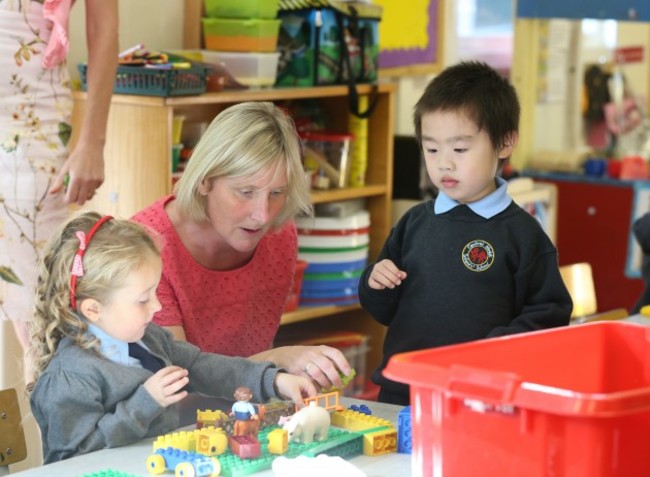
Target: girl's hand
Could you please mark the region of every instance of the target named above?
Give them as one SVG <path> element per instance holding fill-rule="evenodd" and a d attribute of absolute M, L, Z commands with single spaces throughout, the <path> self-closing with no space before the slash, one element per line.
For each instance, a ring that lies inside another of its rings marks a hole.
<path fill-rule="evenodd" d="M 397 286 L 401 285 L 402 280 L 406 279 L 407 275 L 404 271 L 398 269 L 394 263 L 391 260 L 385 259 L 375 264 L 368 279 L 368 286 L 373 289 L 380 290 L 388 288 L 393 289 Z"/>
<path fill-rule="evenodd" d="M 317 394 L 317 390 L 313 382 L 309 379 L 301 376 L 297 376 L 283 372 L 277 372 L 274 384 L 277 395 L 283 398 L 292 400 L 298 408 L 304 407 L 304 398 L 314 396 Z"/>
<path fill-rule="evenodd" d="M 189 382 L 188 373 L 186 369 L 176 366 L 167 366 L 157 372 L 145 381 L 144 386 L 151 396 L 163 407 L 167 407 L 184 399 L 188 393 L 182 390 Z"/>

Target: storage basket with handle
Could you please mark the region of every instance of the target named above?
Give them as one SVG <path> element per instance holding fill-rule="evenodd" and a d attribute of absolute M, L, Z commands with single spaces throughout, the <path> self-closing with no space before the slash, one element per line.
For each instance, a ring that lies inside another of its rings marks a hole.
<path fill-rule="evenodd" d="M 165 97 L 203 94 L 206 90 L 206 69 L 202 66 L 194 66 L 182 69 L 164 69 L 130 66 L 118 66 L 113 92 L 121 94 L 130 94 Z M 82 63 L 78 66 L 83 91 L 87 90 L 87 65 Z"/>

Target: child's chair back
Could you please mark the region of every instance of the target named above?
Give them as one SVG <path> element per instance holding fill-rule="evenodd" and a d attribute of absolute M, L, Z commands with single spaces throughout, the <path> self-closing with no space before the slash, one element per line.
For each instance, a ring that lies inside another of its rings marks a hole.
<path fill-rule="evenodd" d="M 27 451 L 17 393 L 15 389 L 11 388 L 4 390 L 0 390 L 0 475 L 6 475 L 9 471 L 9 465 L 23 460 L 27 457 Z"/>
<path fill-rule="evenodd" d="M 571 315 L 572 319 L 594 314 L 597 310 L 597 303 L 592 271 L 591 264 L 584 262 L 561 266 L 560 273 L 565 284 L 573 301 L 573 311 Z"/>
<path fill-rule="evenodd" d="M 573 302 L 573 310 L 571 316 L 571 320 L 575 323 L 585 323 L 595 321 L 612 320 L 616 320 L 628 317 L 628 311 L 624 308 L 618 308 L 611 310 L 603 311 L 598 311 L 592 268 L 589 263 L 584 262 L 561 266 L 560 271 L 563 280 L 568 290 Z"/>

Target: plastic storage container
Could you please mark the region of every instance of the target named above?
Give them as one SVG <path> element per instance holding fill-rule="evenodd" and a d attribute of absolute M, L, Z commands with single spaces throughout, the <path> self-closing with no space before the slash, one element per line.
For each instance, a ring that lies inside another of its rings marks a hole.
<path fill-rule="evenodd" d="M 283 312 L 289 312 L 293 311 L 297 309 L 300 297 L 303 280 L 304 272 L 308 265 L 307 261 L 297 260 L 295 270 L 293 285 L 292 289 L 288 297 Z"/>
<path fill-rule="evenodd" d="M 118 66 L 113 91 L 115 93 L 166 97 L 171 96 L 194 95 L 203 94 L 206 90 L 206 69 L 198 65 L 187 69 L 177 69 L 167 70 L 130 66 Z M 87 90 L 87 64 L 80 64 L 78 68 L 83 91 Z"/>
<path fill-rule="evenodd" d="M 410 384 L 412 416 L 412 476 L 510 477 L 638 477 L 650 475 L 650 460 L 646 457 L 650 440 L 650 327 L 618 322 L 592 323 L 401 354 L 393 356 L 384 372 L 387 378 Z"/>
<path fill-rule="evenodd" d="M 261 19 L 253 18 L 241 19 L 219 18 L 203 18 L 202 22 L 206 48 L 210 50 L 244 52 L 272 52 L 276 50 L 280 21 L 276 19 Z"/>
<path fill-rule="evenodd" d="M 300 299 L 300 306 L 329 306 L 333 305 L 344 306 L 358 303 L 358 288 L 359 278 L 367 262 L 369 245 L 369 233 L 370 218 L 368 210 L 362 210 L 345 217 L 299 217 L 295 220 L 298 231 L 299 258 L 309 263 L 304 275 Z"/>
<path fill-rule="evenodd" d="M 303 143 L 305 155 L 305 170 L 314 172 L 316 181 L 320 177 L 327 177 L 327 183 L 315 186 L 313 179 L 311 185 L 317 188 L 326 188 L 330 187 L 343 188 L 348 186 L 350 175 L 350 150 L 353 139 L 352 134 L 315 131 L 316 132 L 304 132 L 300 134 Z"/>
<path fill-rule="evenodd" d="M 181 152 L 183 148 L 183 144 L 182 143 L 172 144 L 172 152 L 171 156 L 172 160 L 172 164 L 171 169 L 172 173 L 177 172 L 179 167 Z"/>
<path fill-rule="evenodd" d="M 204 50 L 203 53 L 204 62 L 209 63 L 223 63 L 230 74 L 232 74 L 238 82 L 248 86 L 272 86 L 276 80 L 277 67 L 280 53 L 246 53 L 210 51 Z"/>
<path fill-rule="evenodd" d="M 205 10 L 206 17 L 244 18 L 265 18 L 270 19 L 276 17 L 278 12 L 278 0 L 204 0 Z"/>

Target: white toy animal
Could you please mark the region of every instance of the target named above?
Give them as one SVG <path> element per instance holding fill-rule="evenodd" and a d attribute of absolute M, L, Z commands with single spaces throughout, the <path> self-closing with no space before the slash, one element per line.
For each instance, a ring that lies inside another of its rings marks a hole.
<path fill-rule="evenodd" d="M 314 441 L 322 441 L 327 439 L 330 422 L 330 413 L 324 408 L 319 406 L 313 401 L 306 407 L 293 414 L 283 425 L 283 429 L 288 431 L 288 441 L 298 441 L 302 443 L 310 443 Z"/>

